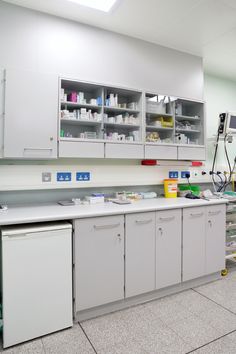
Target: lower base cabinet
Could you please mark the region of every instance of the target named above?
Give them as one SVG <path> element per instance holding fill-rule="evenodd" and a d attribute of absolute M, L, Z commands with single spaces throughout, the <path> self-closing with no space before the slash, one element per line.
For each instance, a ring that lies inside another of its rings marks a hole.
<path fill-rule="evenodd" d="M 210 274 L 215 272 L 220 271 L 225 268 L 225 236 L 226 214 L 226 205 L 214 205 L 216 206 L 207 207 L 206 210 L 206 270 L 206 274 Z"/>
<path fill-rule="evenodd" d="M 195 207 L 193 208 L 189 208 L 183 209 L 183 281 L 185 281 L 199 277 L 203 276 L 205 273 L 205 207 Z"/>
<path fill-rule="evenodd" d="M 187 208 L 183 210 L 183 281 L 190 280 L 199 277 L 217 272 L 225 268 L 225 227 L 226 209 L 225 205 L 214 205 L 206 207 Z"/>
<path fill-rule="evenodd" d="M 182 209 L 178 209 L 176 210 L 160 211 L 156 213 L 156 289 L 164 288 L 165 287 L 176 284 L 181 282 L 181 233 L 182 229 L 181 225 Z"/>
<path fill-rule="evenodd" d="M 125 231 L 126 229 L 125 240 L 125 296 L 129 297 L 155 290 L 155 216 L 155 212 L 145 212 L 147 213 L 128 214 L 125 218 Z"/>
<path fill-rule="evenodd" d="M 126 297 L 134 296 L 179 283 L 181 282 L 181 215 L 182 217 L 181 209 L 174 210 L 140 213 L 126 215 L 125 230 L 126 230 L 125 237 L 125 291 Z"/>
<path fill-rule="evenodd" d="M 124 215 L 113 216 L 90 218 L 75 220 L 74 225 L 75 234 L 74 241 L 74 258 L 75 308 L 75 312 L 116 301 L 124 298 Z"/>
<path fill-rule="evenodd" d="M 102 305 L 167 287 L 217 272 L 225 268 L 225 221 L 226 209 L 225 204 L 184 208 L 159 211 L 135 213 L 124 215 L 88 218 L 75 220 L 74 225 L 75 234 L 74 241 L 74 271 L 75 311 L 77 312 Z"/>

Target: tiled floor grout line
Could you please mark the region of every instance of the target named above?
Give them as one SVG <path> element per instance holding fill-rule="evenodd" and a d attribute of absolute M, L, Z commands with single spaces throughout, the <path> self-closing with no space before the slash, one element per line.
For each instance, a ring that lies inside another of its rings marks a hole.
<path fill-rule="evenodd" d="M 43 338 L 41 338 L 41 340 L 43 348 L 44 353 L 46 354 L 46 349 L 44 345 Z"/>
<path fill-rule="evenodd" d="M 205 344 L 190 351 L 184 354 L 189 354 L 194 352 L 204 347 L 208 346 L 208 345 L 217 341 L 235 332 L 236 332 L 236 328 L 235 330 L 229 332 L 209 342 Z"/>
<path fill-rule="evenodd" d="M 201 296 L 216 304 L 217 305 L 226 310 L 232 314 L 236 316 L 236 313 L 227 308 L 222 305 L 218 303 L 212 299 L 203 294 L 199 292 L 193 288 L 190 289 L 192 290 Z"/>
<path fill-rule="evenodd" d="M 184 338 L 183 340 L 182 336 L 180 336 L 178 332 L 173 329 L 166 324 L 165 324 L 167 328 L 171 330 L 171 331 L 175 333 L 175 336 L 176 334 L 178 338 L 182 340 L 181 341 L 187 345 L 188 344 L 189 346 L 189 342 L 187 342 Z M 184 354 L 186 354 L 191 353 L 193 350 L 190 352 Z"/>
<path fill-rule="evenodd" d="M 81 323 L 79 321 L 78 323 L 79 325 L 84 334 L 92 347 L 95 353 L 98 354 L 93 344 L 88 336 Z"/>

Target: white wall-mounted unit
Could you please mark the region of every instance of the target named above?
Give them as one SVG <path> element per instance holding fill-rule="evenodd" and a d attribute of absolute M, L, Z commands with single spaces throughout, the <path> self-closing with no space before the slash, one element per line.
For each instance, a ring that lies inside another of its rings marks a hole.
<path fill-rule="evenodd" d="M 58 76 L 55 74 L 50 74 L 43 72 L 11 69 L 7 69 L 5 80 L 5 104 L 4 127 L 4 147 L 3 158 L 40 159 L 48 159 L 57 158 L 57 121 L 58 83 Z"/>
<path fill-rule="evenodd" d="M 145 158 L 183 160 L 205 160 L 205 126 L 203 102 L 199 102 L 182 99 L 164 95 L 145 93 Z"/>
<path fill-rule="evenodd" d="M 142 92 L 134 90 L 79 81 L 66 79 L 60 79 L 59 126 L 59 157 L 80 157 L 133 158 L 142 159 L 144 155 L 142 140 Z"/>
<path fill-rule="evenodd" d="M 196 159 L 205 160 L 203 103 L 185 100 L 177 98 L 128 89 L 61 78 L 60 80 L 59 95 L 60 99 L 59 106 L 59 157 L 98 157 L 103 158 L 156 159 L 187 160 Z"/>

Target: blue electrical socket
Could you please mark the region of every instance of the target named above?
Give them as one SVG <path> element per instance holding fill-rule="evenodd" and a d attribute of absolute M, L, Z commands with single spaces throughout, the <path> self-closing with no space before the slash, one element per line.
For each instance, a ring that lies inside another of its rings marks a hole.
<path fill-rule="evenodd" d="M 178 178 L 179 176 L 179 172 L 177 171 L 169 171 L 169 178 Z"/>
<path fill-rule="evenodd" d="M 57 181 L 60 182 L 70 182 L 71 180 L 71 172 L 57 172 Z"/>
<path fill-rule="evenodd" d="M 190 172 L 188 171 L 181 171 L 181 178 L 184 178 L 182 179 L 186 178 L 186 174 L 190 175 Z"/>
<path fill-rule="evenodd" d="M 90 172 L 77 172 L 76 175 L 76 181 L 90 181 Z"/>

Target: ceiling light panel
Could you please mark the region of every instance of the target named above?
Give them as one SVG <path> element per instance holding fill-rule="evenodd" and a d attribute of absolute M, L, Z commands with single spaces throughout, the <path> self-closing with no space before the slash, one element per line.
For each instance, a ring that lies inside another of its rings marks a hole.
<path fill-rule="evenodd" d="M 118 0 L 67 0 L 76 3 L 79 5 L 80 5 L 98 10 L 105 12 L 109 12 L 117 1 Z"/>

